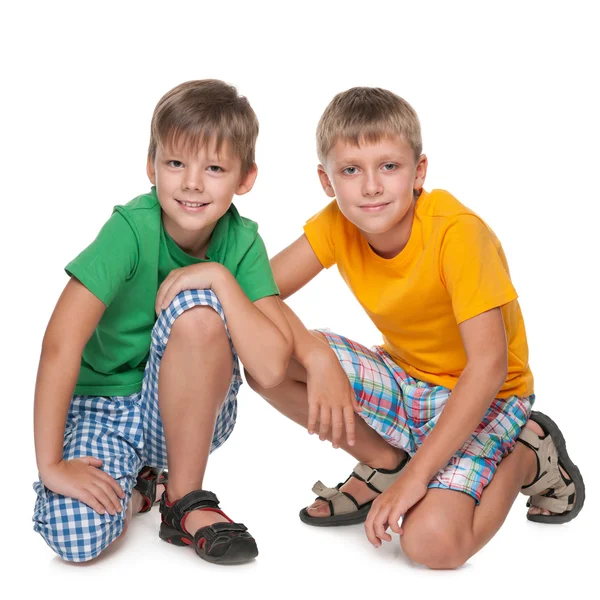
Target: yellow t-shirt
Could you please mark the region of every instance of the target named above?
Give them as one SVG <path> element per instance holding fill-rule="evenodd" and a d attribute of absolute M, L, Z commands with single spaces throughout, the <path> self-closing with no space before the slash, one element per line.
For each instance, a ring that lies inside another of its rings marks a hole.
<path fill-rule="evenodd" d="M 339 272 L 375 325 L 383 335 L 383 347 L 397 364 L 416 379 L 453 389 L 466 365 L 466 357 L 458 324 L 495 307 L 502 307 L 508 346 L 508 377 L 497 396 L 504 399 L 512 395 L 525 396 L 533 394 L 533 377 L 528 364 L 528 348 L 524 324 L 515 289 L 512 284 L 506 259 L 499 240 L 485 222 L 446 191 L 434 190 L 429 193 L 423 191 L 416 204 L 412 231 L 406 247 L 393 259 L 384 259 L 374 252 L 357 227 L 345 218 L 334 201 L 308 221 L 304 228 L 308 241 L 322 265 L 327 268 L 337 263 Z"/>

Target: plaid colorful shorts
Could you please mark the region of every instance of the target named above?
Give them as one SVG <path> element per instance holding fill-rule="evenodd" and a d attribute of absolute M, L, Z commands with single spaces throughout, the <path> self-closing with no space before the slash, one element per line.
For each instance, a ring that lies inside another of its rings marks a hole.
<path fill-rule="evenodd" d="M 336 354 L 354 389 L 358 403 L 362 408 L 360 415 L 364 421 L 391 445 L 404 450 L 412 456 L 434 427 L 451 393 L 449 389 L 414 379 L 392 360 L 389 354 L 379 346 L 369 349 L 344 337 L 325 331 L 321 331 Z M 478 504 L 483 490 L 490 482 L 500 461 L 512 450 L 521 429 L 528 419 L 535 396 L 525 397 L 512 396 L 506 399 L 495 399 L 477 429 L 451 459 L 446 467 L 438 472 L 429 484 L 428 488 L 438 488 L 459 491 L 472 496 Z"/>
<path fill-rule="evenodd" d="M 210 306 L 222 317 L 229 338 L 223 310 L 218 299 L 211 290 L 188 290 L 180 293 L 166 310 L 162 311 L 153 329 L 150 350 L 141 392 L 124 397 L 73 396 L 66 424 L 63 451 L 64 460 L 93 455 L 103 461 L 102 469 L 114 478 L 125 492 L 121 513 L 100 515 L 81 501 L 54 493 L 45 487 L 40 480 L 33 485 L 37 495 L 33 518 L 35 530 L 41 534 L 51 548 L 65 560 L 76 562 L 88 561 L 97 556 L 113 541 L 119 537 L 123 530 L 126 511 L 138 473 L 144 465 L 167 468 L 166 448 L 158 402 L 158 379 L 160 363 L 174 322 L 185 311 L 196 306 Z M 237 356 L 230 339 L 233 361 L 232 381 L 216 422 L 211 451 L 222 445 L 231 433 L 235 424 L 237 409 L 237 393 L 242 382 Z"/>

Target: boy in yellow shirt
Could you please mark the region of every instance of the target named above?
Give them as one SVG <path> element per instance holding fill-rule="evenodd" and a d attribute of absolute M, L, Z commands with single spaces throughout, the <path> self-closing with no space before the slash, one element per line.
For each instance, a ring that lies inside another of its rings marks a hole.
<path fill-rule="evenodd" d="M 306 223 L 303 235 L 271 261 L 282 299 L 292 294 L 333 264 L 383 336 L 383 344 L 370 349 L 331 332 L 309 332 L 288 307 L 284 307 L 294 334 L 294 357 L 284 383 L 266 390 L 248 376 L 250 385 L 285 415 L 344 449 L 360 462 L 348 479 L 334 488 L 315 483 L 316 503 L 300 512 L 301 520 L 315 526 L 337 526 L 365 521 L 366 535 L 374 547 L 392 539 L 386 529 L 400 534 L 402 549 L 413 561 L 435 568 L 456 568 L 484 546 L 501 526 L 519 490 L 530 497 L 529 520 L 560 524 L 574 518 L 581 509 L 585 494 L 582 477 L 568 456 L 563 438 L 556 424 L 542 413 L 531 412 L 534 396 L 525 327 L 502 247 L 493 232 L 479 217 L 444 190 L 423 190 L 428 164 L 422 149 L 419 119 L 410 105 L 391 92 L 376 88 L 353 88 L 336 96 L 322 115 L 317 132 L 319 175 L 325 193 L 335 200 Z"/>

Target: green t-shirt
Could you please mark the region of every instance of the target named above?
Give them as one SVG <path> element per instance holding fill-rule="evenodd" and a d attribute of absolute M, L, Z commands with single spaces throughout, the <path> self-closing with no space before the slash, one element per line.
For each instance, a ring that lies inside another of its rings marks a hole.
<path fill-rule="evenodd" d="M 132 394 L 140 390 L 151 341 L 151 332 L 156 320 L 154 306 L 158 288 L 167 275 L 174 269 L 205 261 L 188 255 L 173 241 L 164 229 L 156 191 L 153 187 L 151 192 L 140 196 L 123 206 L 116 206 L 113 213 L 91 245 L 65 267 L 66 272 L 76 278 L 107 306 L 97 328 L 84 349 L 75 394 L 106 396 L 122 396 Z M 206 260 L 223 264 L 231 272 L 242 289 L 252 302 L 279 293 L 272 274 L 267 253 L 256 223 L 240 216 L 233 204 L 217 223 L 210 240 Z"/>

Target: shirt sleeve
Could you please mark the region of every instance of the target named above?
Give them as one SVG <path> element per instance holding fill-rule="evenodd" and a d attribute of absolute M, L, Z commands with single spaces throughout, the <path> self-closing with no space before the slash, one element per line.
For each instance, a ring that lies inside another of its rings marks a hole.
<path fill-rule="evenodd" d="M 137 266 L 138 256 L 138 243 L 134 232 L 129 224 L 123 216 L 115 212 L 102 228 L 95 240 L 73 260 L 65 268 L 66 273 L 76 278 L 90 291 L 107 306 L 112 302 L 122 284 L 133 276 Z"/>
<path fill-rule="evenodd" d="M 336 263 L 334 236 L 334 231 L 339 213 L 339 209 L 335 200 L 334 200 L 322 210 L 309 219 L 304 226 L 304 231 L 307 238 L 320 263 L 325 268 L 329 268 Z"/>
<path fill-rule="evenodd" d="M 236 280 L 244 292 L 252 302 L 268 296 L 279 295 L 279 291 L 275 282 L 266 248 L 262 238 L 257 234 L 255 240 L 242 258 L 237 268 L 236 275 Z"/>
<path fill-rule="evenodd" d="M 447 230 L 441 245 L 441 271 L 442 279 L 451 297 L 453 311 L 458 324 L 491 309 L 503 306 L 517 298 L 517 294 L 511 282 L 507 262 L 500 244 L 486 224 L 474 215 L 462 215 Z"/>

